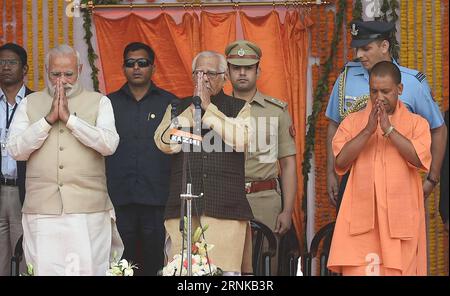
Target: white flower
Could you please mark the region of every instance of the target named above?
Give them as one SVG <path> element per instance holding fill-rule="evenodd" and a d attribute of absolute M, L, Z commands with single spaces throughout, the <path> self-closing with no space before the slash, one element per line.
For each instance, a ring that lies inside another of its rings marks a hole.
<path fill-rule="evenodd" d="M 120 260 L 119 264 L 122 268 L 122 270 L 126 269 L 130 267 L 128 261 L 125 259 L 121 259 L 123 260 Z"/>
<path fill-rule="evenodd" d="M 107 270 L 106 273 L 107 276 L 133 276 L 134 274 L 134 269 L 138 267 L 125 259 L 123 259 L 119 261 L 113 260 L 114 261 L 110 263 L 110 269 Z"/>
<path fill-rule="evenodd" d="M 126 268 L 125 268 L 123 272 L 123 275 L 126 276 L 133 276 L 134 274 L 134 272 L 132 268 L 130 267 Z"/>
<path fill-rule="evenodd" d="M 122 271 L 120 267 L 118 266 L 114 266 L 111 270 L 112 274 L 118 276 L 120 276 L 122 273 Z"/>

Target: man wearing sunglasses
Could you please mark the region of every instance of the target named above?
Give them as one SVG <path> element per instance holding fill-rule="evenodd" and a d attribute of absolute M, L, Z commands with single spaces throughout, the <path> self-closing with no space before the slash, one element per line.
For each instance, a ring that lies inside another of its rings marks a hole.
<path fill-rule="evenodd" d="M 79 53 L 68 45 L 59 45 L 49 51 L 45 59 L 45 66 L 47 77 L 45 89 L 27 96 L 19 105 L 11 126 L 7 149 L 14 159 L 27 161 L 26 184 L 26 195 L 22 211 L 23 245 L 26 262 L 33 265 L 35 275 L 104 275 L 109 266 L 110 257 L 115 253 L 120 257 L 123 251 L 123 245 L 114 222 L 115 216 L 113 206 L 107 191 L 104 160 L 104 156 L 114 154 L 120 139 L 116 131 L 110 100 L 102 94 L 85 90 L 79 82 L 82 66 L 80 62 Z"/>
<path fill-rule="evenodd" d="M 181 251 L 182 241 L 179 229 L 180 211 L 180 194 L 184 191 L 185 181 L 192 183 L 192 193 L 196 195 L 203 193 L 203 197 L 193 201 L 193 225 L 209 226 L 205 238 L 208 244 L 215 245 L 208 255 L 212 262 L 223 270 L 225 275 L 235 275 L 251 272 L 251 245 L 248 221 L 254 217 L 244 191 L 244 178 L 245 150 L 247 146 L 250 123 L 250 107 L 245 101 L 233 98 L 224 94 L 222 88 L 228 77 L 225 57 L 215 52 L 206 51 L 198 54 L 194 59 L 192 65 L 193 74 L 192 76 L 195 88 L 194 96 L 182 99 L 175 113 L 168 107 L 154 138 L 159 149 L 168 154 L 173 154 L 170 183 L 170 191 L 165 214 L 165 227 L 171 241 L 171 247 L 169 251 L 169 259 Z M 200 129 L 202 139 L 199 145 L 183 145 L 170 137 L 180 128 L 194 134 Z M 184 172 L 187 180 L 182 177 Z M 170 120 L 175 115 L 176 120 Z M 179 125 L 174 124 L 177 120 Z"/>
<path fill-rule="evenodd" d="M 8 131 L 18 105 L 32 91 L 25 86 L 24 80 L 28 71 L 27 58 L 27 54 L 24 48 L 19 45 L 12 43 L 7 43 L 0 47 L 0 133 L 1 155 L 0 161 L 1 174 L 0 217 L 0 251 L 0 276 L 10 275 L 10 260 L 16 244 L 22 234 L 21 213 L 21 209 L 25 194 L 25 176 L 26 162 L 20 161 L 16 161 L 7 153 L 6 146 Z"/>
<path fill-rule="evenodd" d="M 155 69 L 155 53 L 148 45 L 138 42 L 132 42 L 125 47 L 123 55 L 123 72 L 127 82 L 117 91 L 108 95 L 112 102 L 116 123 L 116 127 L 121 139 L 116 153 L 106 159 L 106 168 L 109 193 L 116 210 L 119 231 L 125 245 L 124 258 L 138 264 L 137 275 L 156 275 L 158 270 L 162 268 L 164 256 L 163 249 L 165 233 L 163 222 L 164 207 L 168 196 L 169 186 L 170 156 L 163 153 L 157 148 L 153 140 L 154 133 L 161 121 L 167 107 L 176 96 L 158 87 L 151 79 Z M 142 256 L 137 256 L 139 243 Z"/>

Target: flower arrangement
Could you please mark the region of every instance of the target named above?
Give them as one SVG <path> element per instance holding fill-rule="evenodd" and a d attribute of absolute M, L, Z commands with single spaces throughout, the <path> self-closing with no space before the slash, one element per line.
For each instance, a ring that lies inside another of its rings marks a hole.
<path fill-rule="evenodd" d="M 134 269 L 137 269 L 137 264 L 132 264 L 131 260 L 129 263 L 126 259 L 121 259 L 120 261 L 116 260 L 116 256 L 114 253 L 114 258 L 112 262 L 110 264 L 110 268 L 106 271 L 106 275 L 109 276 L 133 276 L 134 274 Z"/>
<path fill-rule="evenodd" d="M 205 242 L 203 234 L 209 226 L 207 224 L 203 228 L 198 226 L 192 237 L 192 276 L 213 276 L 222 275 L 222 270 L 213 264 L 207 254 L 214 246 Z M 174 256 L 162 270 L 162 276 L 187 276 L 187 269 L 188 265 L 187 254 L 187 249 L 184 249 L 182 253 L 174 255 Z"/>
<path fill-rule="evenodd" d="M 110 268 L 106 271 L 106 275 L 109 276 L 133 276 L 134 274 L 134 269 L 137 269 L 137 265 L 127 261 L 126 259 L 122 259 L 119 261 L 116 260 L 116 254 L 114 254 L 114 259 L 110 264 Z M 34 269 L 33 265 L 28 263 L 26 272 L 19 275 L 23 276 L 34 276 Z"/>

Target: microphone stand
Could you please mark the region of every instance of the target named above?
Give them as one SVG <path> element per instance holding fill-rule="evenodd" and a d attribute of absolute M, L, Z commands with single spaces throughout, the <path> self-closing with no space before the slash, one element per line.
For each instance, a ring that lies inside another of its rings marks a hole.
<path fill-rule="evenodd" d="M 183 203 L 186 201 L 187 217 L 187 264 L 187 274 L 188 276 L 192 276 L 192 199 L 197 198 L 199 198 L 203 196 L 203 192 L 199 195 L 193 195 L 192 192 L 192 185 L 191 183 L 187 183 L 187 189 L 185 194 L 180 194 L 180 197 Z"/>
<path fill-rule="evenodd" d="M 182 183 L 186 184 L 186 188 L 185 193 L 181 193 L 180 197 L 182 205 L 182 209 L 184 208 L 184 204 L 186 201 L 187 228 L 187 275 L 192 276 L 192 199 L 203 197 L 203 193 L 196 195 L 192 195 L 192 184 L 186 180 L 186 169 L 187 157 L 186 153 L 190 153 L 190 146 L 183 143 L 182 149 L 183 157 L 183 164 Z M 193 127 L 194 134 L 201 134 L 201 101 L 198 96 L 193 98 L 193 102 L 195 107 L 194 118 L 194 129 Z M 181 223 L 183 223 L 183 231 L 184 229 L 184 213 L 180 213 L 181 218 L 183 222 L 180 222 L 180 229 L 181 227 Z M 194 151 L 197 152 L 201 152 L 201 145 L 200 147 L 200 151 Z"/>

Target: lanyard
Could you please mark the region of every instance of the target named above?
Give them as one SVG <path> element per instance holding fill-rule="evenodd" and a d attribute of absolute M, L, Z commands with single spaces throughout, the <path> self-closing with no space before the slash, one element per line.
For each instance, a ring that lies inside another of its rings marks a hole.
<path fill-rule="evenodd" d="M 8 100 L 5 100 L 6 108 L 6 131 L 8 131 L 14 115 L 17 108 L 17 103 L 15 104 L 12 111 L 11 116 L 9 116 L 9 105 L 7 101 Z"/>

